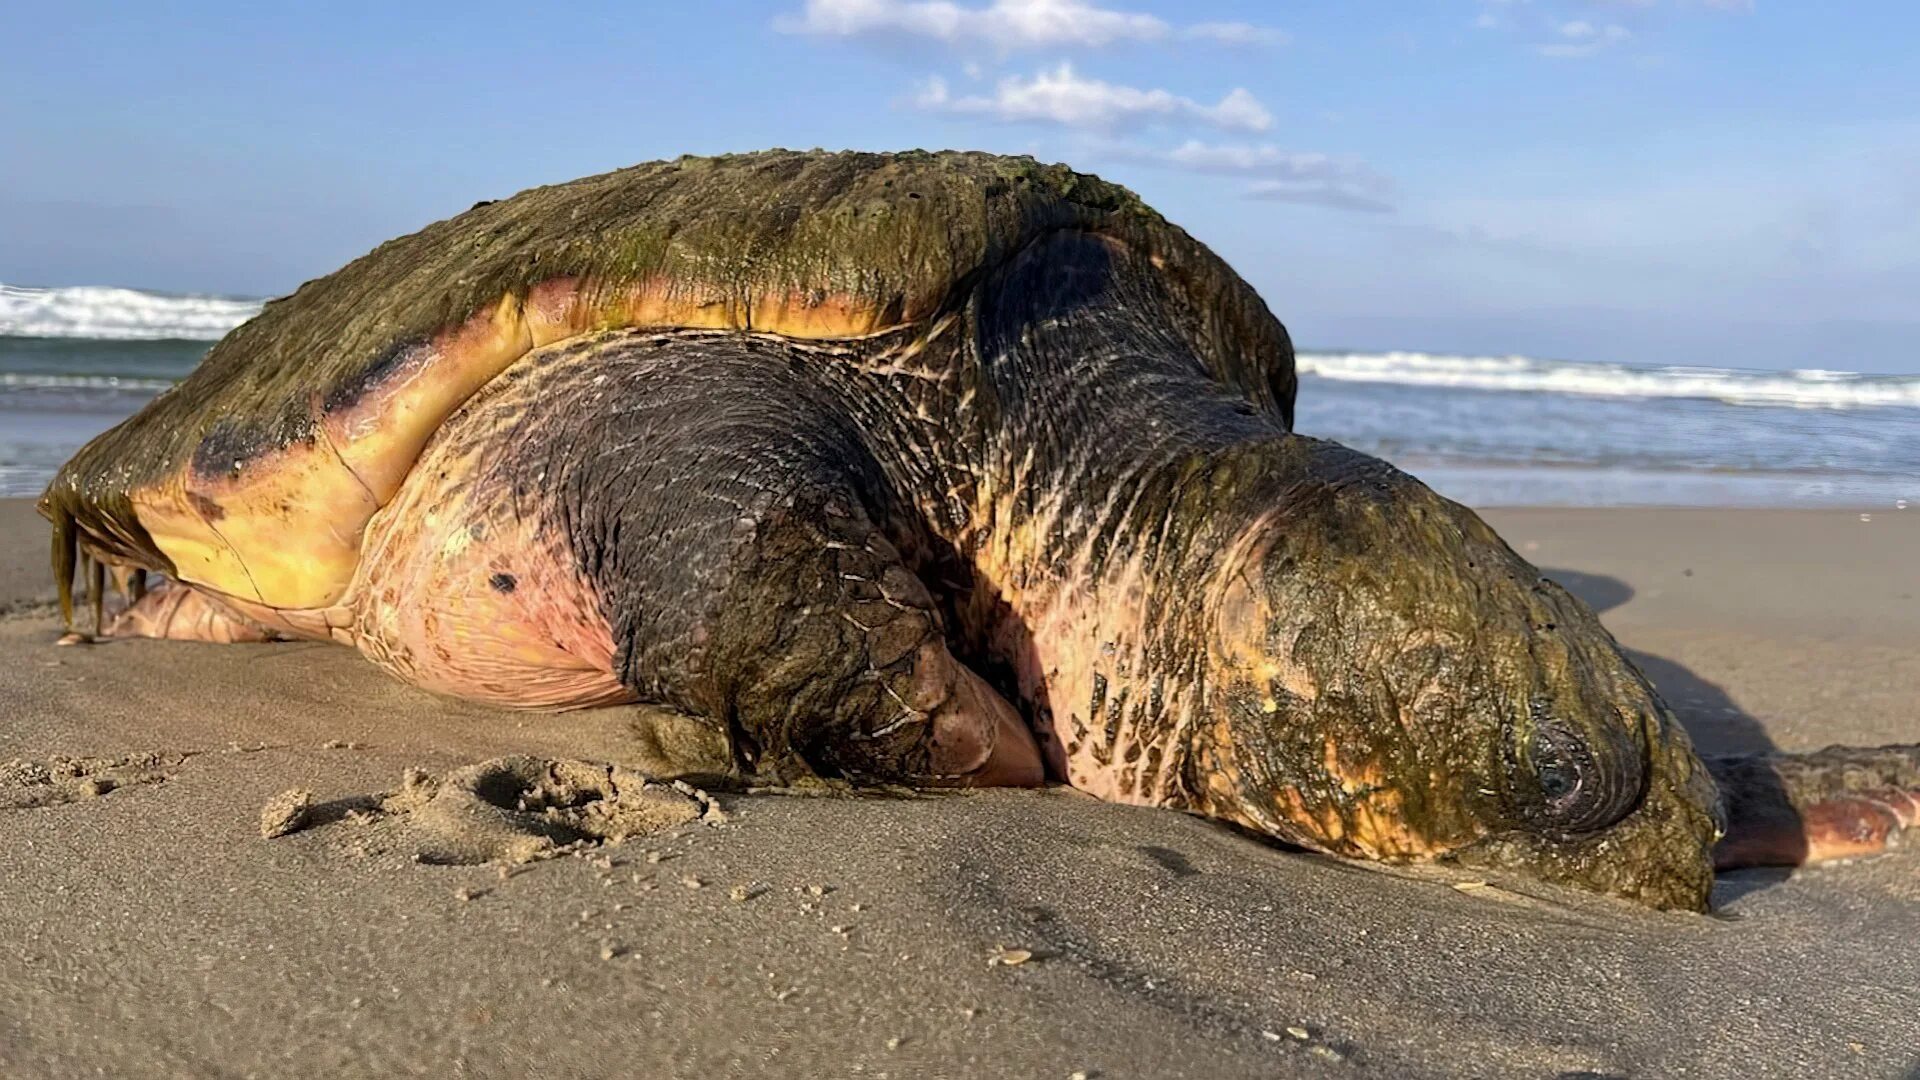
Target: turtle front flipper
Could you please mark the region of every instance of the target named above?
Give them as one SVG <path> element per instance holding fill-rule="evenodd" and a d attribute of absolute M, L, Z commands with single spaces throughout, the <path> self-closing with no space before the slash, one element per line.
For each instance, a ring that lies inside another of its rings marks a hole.
<path fill-rule="evenodd" d="M 1903 831 L 1920 824 L 1920 744 L 1873 748 L 1833 747 L 1807 754 L 1774 753 L 1705 758 L 1705 764 L 1719 786 L 1728 829 L 1713 853 L 1717 870 L 1759 866 L 1792 866 L 1877 854 L 1898 844 Z"/>
<path fill-rule="evenodd" d="M 348 602 L 355 612 L 353 640 L 375 663 L 430 690 L 514 707 L 567 708 L 639 702 L 663 705 L 708 722 L 727 739 L 742 773 L 774 778 L 811 774 L 912 783 L 1037 783 L 1039 756 L 1017 712 L 948 650 L 934 602 L 879 523 L 911 531 L 846 401 L 807 366 L 827 361 L 790 342 L 722 332 L 610 333 L 573 339 L 529 353 L 453 414 L 435 435 L 393 502 L 373 518 Z"/>

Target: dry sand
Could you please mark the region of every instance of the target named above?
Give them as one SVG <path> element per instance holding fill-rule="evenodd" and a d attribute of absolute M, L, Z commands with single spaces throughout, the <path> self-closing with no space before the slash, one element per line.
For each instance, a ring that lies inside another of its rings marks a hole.
<path fill-rule="evenodd" d="M 623 714 L 514 715 L 438 700 L 387 679 L 345 649 L 311 645 L 223 646 L 144 642 L 60 649 L 44 571 L 45 531 L 24 502 L 0 502 L 0 1031 L 0 1076 L 481 1076 L 1248 1077 L 1261 1076 L 1920 1076 L 1920 850 L 1794 874 L 1753 872 L 1723 878 L 1714 917 L 1650 914 L 1599 900 L 1472 889 L 1285 852 L 1182 814 L 1107 806 L 1062 790 L 905 799 L 700 796 L 583 765 L 463 768 L 504 754 L 618 763 L 640 752 Z M 1510 543 L 1593 602 L 1709 748 L 1920 740 L 1920 513 L 1557 510 L 1490 513 Z M 481 821 L 509 842 L 551 825 L 546 841 L 516 852 L 461 846 Z M 507 876 L 473 857 L 533 857 Z"/>

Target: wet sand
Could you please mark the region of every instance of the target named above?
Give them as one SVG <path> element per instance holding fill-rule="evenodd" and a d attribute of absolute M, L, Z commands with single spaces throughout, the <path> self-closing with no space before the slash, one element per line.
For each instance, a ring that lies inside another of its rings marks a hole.
<path fill-rule="evenodd" d="M 735 1076 L 1002 1077 L 1506 1076 L 1893 1077 L 1920 1075 L 1920 848 L 1846 866 L 1723 876 L 1714 917 L 1660 915 L 1539 890 L 1459 889 L 1444 876 L 1389 874 L 1284 851 L 1180 814 L 1104 805 L 1060 789 L 912 799 L 715 795 L 714 803 L 653 785 L 635 836 L 502 872 L 436 829 L 436 799 L 463 796 L 454 771 L 501 754 L 622 762 L 642 753 L 625 714 L 518 715 L 442 701 L 393 682 L 339 647 L 134 642 L 58 650 L 41 523 L 23 501 L 0 501 L 0 1011 L 0 1076 Z M 1513 545 L 1597 607 L 1708 749 L 1920 740 L 1920 512 L 1517 510 L 1487 514 Z M 265 840 L 261 808 L 291 788 L 310 793 L 307 828 Z"/>

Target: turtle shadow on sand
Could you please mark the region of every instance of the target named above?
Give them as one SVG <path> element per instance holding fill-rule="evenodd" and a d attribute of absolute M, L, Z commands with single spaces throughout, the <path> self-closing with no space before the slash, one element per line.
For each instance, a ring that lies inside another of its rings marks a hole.
<path fill-rule="evenodd" d="M 1702 754 L 1770 754 L 1779 749 L 1758 719 L 1741 707 L 1726 690 L 1677 661 L 1623 645 L 1621 650 L 1642 671 L 1672 709 Z M 1626 603 L 1636 595 L 1632 586 L 1616 577 L 1547 566 L 1540 570 L 1601 616 Z M 1721 874 L 1715 893 L 1722 903 L 1785 881 L 1792 874 L 1789 868 L 1768 867 Z"/>

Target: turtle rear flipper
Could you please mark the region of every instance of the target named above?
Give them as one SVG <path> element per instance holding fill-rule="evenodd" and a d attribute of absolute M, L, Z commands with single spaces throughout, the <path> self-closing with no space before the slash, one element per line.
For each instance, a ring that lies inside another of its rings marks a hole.
<path fill-rule="evenodd" d="M 1720 788 L 1728 829 L 1715 851 L 1715 867 L 1722 870 L 1758 866 L 1793 866 L 1876 854 L 1898 845 L 1903 832 L 1920 824 L 1920 744 L 1869 748 L 1835 746 L 1805 754 L 1773 753 L 1703 759 Z"/>
<path fill-rule="evenodd" d="M 243 616 L 205 591 L 163 577 L 156 585 L 141 590 L 124 609 L 118 612 L 105 624 L 103 636 L 113 638 L 146 638 L 226 644 L 266 642 L 285 639 L 285 635 Z"/>

